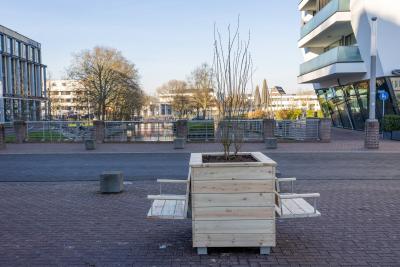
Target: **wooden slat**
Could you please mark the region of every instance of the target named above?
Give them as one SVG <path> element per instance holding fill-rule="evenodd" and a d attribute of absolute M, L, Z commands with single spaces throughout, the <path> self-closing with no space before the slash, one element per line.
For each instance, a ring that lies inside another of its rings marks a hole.
<path fill-rule="evenodd" d="M 269 207 L 274 207 L 274 193 L 243 193 L 241 194 L 192 194 L 193 207 Z"/>
<path fill-rule="evenodd" d="M 275 234 L 196 234 L 193 241 L 193 246 L 196 247 L 251 247 L 268 246 L 273 247 L 276 245 Z"/>
<path fill-rule="evenodd" d="M 275 171 L 274 167 L 264 166 L 259 167 L 249 167 L 245 168 L 241 167 L 212 167 L 196 168 L 192 168 L 193 177 L 192 179 L 193 181 L 210 180 L 216 180 L 220 179 L 225 180 L 248 180 L 271 179 L 275 179 Z"/>
<path fill-rule="evenodd" d="M 166 200 L 164 207 L 163 207 L 161 216 L 164 217 L 173 217 L 175 213 L 175 209 L 177 204 L 177 201 L 175 200 Z"/>
<path fill-rule="evenodd" d="M 221 180 L 213 181 L 194 181 L 192 187 L 192 193 L 247 193 L 268 192 L 272 192 L 274 189 L 274 180 L 238 180 L 234 181 L 230 180 Z"/>
<path fill-rule="evenodd" d="M 303 209 L 305 213 L 314 213 L 314 207 L 305 200 L 301 198 L 296 198 L 298 199 L 293 199 L 293 200 L 297 205 Z"/>
<path fill-rule="evenodd" d="M 180 184 L 184 184 L 188 183 L 188 180 L 180 180 L 164 179 L 157 179 L 157 182 L 160 183 L 167 183 Z"/>
<path fill-rule="evenodd" d="M 165 203 L 165 200 L 154 200 L 150 209 L 147 216 L 150 217 L 155 217 L 160 216 Z"/>
<path fill-rule="evenodd" d="M 283 214 L 279 216 L 282 218 L 300 218 L 317 217 L 321 215 L 319 211 L 314 212 L 314 208 L 307 202 L 303 199 L 287 199 L 282 201 Z"/>
<path fill-rule="evenodd" d="M 232 221 L 193 221 L 193 230 L 195 234 L 236 234 L 240 233 L 265 234 L 275 234 L 275 220 L 234 220 Z"/>
<path fill-rule="evenodd" d="M 295 214 L 301 214 L 305 213 L 303 209 L 296 204 L 293 200 L 294 199 L 282 199 L 282 205 L 287 208 L 290 212 L 290 213 Z"/>
<path fill-rule="evenodd" d="M 186 195 L 148 195 L 147 199 L 162 200 L 186 200 Z"/>
<path fill-rule="evenodd" d="M 274 207 L 229 207 L 231 208 L 225 207 L 206 207 L 204 208 L 194 208 L 193 213 L 192 211 L 193 216 L 193 220 L 233 220 L 254 219 L 274 219 L 274 215 L 275 209 Z"/>
<path fill-rule="evenodd" d="M 174 215 L 174 217 L 185 217 L 184 213 L 185 205 L 185 201 L 177 201 L 175 210 Z"/>

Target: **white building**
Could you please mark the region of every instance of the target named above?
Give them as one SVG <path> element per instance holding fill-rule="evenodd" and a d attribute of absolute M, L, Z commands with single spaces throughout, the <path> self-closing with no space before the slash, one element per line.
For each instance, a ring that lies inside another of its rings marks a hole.
<path fill-rule="evenodd" d="M 50 102 L 51 115 L 53 119 L 66 119 L 70 118 L 79 119 L 83 117 L 85 118 L 89 116 L 90 112 L 90 107 L 86 106 L 83 107 L 79 105 L 77 99 L 78 95 L 77 88 L 79 88 L 77 82 L 73 80 L 48 80 L 47 83 L 47 89 L 48 95 Z"/>
<path fill-rule="evenodd" d="M 312 83 L 318 95 L 322 109 L 326 115 L 331 117 L 335 126 L 360 130 L 364 129 L 364 123 L 368 116 L 368 102 L 370 71 L 371 37 L 371 18 L 378 17 L 378 28 L 377 43 L 378 47 L 377 68 L 377 91 L 385 91 L 389 93 L 390 97 L 385 106 L 385 114 L 399 114 L 398 101 L 400 97 L 399 83 L 400 55 L 398 48 L 400 39 L 400 1 L 396 0 L 302 0 L 299 4 L 302 20 L 302 26 L 298 45 L 304 53 L 304 62 L 300 67 L 299 83 Z M 382 102 L 377 100 L 377 118 L 382 119 L 383 110 Z"/>
<path fill-rule="evenodd" d="M 280 87 L 272 87 L 270 94 L 270 103 L 269 110 L 273 112 L 281 110 L 297 109 L 301 109 L 305 111 L 319 111 L 320 107 L 318 99 L 314 91 L 309 91 L 299 92 L 295 94 L 288 94 Z"/>

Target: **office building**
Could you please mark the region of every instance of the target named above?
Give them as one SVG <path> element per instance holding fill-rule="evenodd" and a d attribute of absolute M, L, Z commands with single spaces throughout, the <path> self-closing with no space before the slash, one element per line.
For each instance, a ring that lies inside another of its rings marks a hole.
<path fill-rule="evenodd" d="M 0 122 L 11 122 L 15 120 L 28 120 L 32 121 L 45 119 L 47 115 L 46 110 L 47 110 L 46 81 L 46 66 L 42 64 L 41 44 L 14 31 L 0 25 Z"/>

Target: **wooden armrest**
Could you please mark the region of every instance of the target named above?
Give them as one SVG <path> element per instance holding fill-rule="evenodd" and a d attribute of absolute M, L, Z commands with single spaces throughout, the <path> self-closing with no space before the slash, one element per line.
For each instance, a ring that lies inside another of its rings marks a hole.
<path fill-rule="evenodd" d="M 296 181 L 296 178 L 294 177 L 290 178 L 276 178 L 278 182 L 291 182 Z"/>
<path fill-rule="evenodd" d="M 309 193 L 305 194 L 279 194 L 279 197 L 282 199 L 286 199 L 303 198 L 319 198 L 320 196 L 320 194 L 318 193 Z"/>
<path fill-rule="evenodd" d="M 178 183 L 187 184 L 188 182 L 188 180 L 180 180 L 164 179 L 157 179 L 157 182 L 160 183 Z"/>
<path fill-rule="evenodd" d="M 148 199 L 157 200 L 186 200 L 186 196 L 184 195 L 148 195 L 147 197 Z"/>

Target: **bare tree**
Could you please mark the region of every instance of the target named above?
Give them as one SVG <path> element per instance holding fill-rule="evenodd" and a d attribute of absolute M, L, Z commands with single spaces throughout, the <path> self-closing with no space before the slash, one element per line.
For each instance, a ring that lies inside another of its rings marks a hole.
<path fill-rule="evenodd" d="M 114 112 L 115 108 L 128 110 L 134 101 L 142 102 L 142 96 L 138 81 L 139 79 L 138 72 L 134 65 L 122 56 L 122 53 L 112 48 L 96 47 L 92 50 L 86 50 L 75 55 L 72 63 L 69 69 L 69 77 L 77 81 L 78 85 L 77 92 L 80 97 L 76 99 L 81 106 L 92 106 L 98 119 L 105 120 L 107 112 Z M 129 97 L 129 101 L 120 102 L 121 98 Z M 129 106 L 120 107 L 125 104 Z"/>
<path fill-rule="evenodd" d="M 252 74 L 252 58 L 249 51 L 250 39 L 250 32 L 247 39 L 242 41 L 239 31 L 239 18 L 236 29 L 232 32 L 229 24 L 227 31 L 228 36 L 225 44 L 218 28 L 214 25 L 214 62 L 213 67 L 216 84 L 216 93 L 217 97 L 216 101 L 219 112 L 219 137 L 224 149 L 225 158 L 228 160 L 230 157 L 230 151 L 232 144 L 234 147 L 234 156 L 236 157 L 241 147 L 243 140 L 243 125 L 239 122 L 248 112 L 249 108 L 247 94 L 248 87 Z"/>
<path fill-rule="evenodd" d="M 198 67 L 192 72 L 190 77 L 189 82 L 191 86 L 194 90 L 192 97 L 193 105 L 196 109 L 202 111 L 202 118 L 205 119 L 207 115 L 207 110 L 211 107 L 215 105 L 215 101 L 213 95 L 214 88 L 212 68 L 209 67 L 207 63 L 203 63 L 202 65 Z"/>

